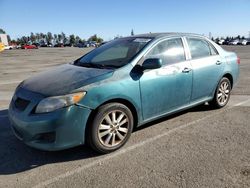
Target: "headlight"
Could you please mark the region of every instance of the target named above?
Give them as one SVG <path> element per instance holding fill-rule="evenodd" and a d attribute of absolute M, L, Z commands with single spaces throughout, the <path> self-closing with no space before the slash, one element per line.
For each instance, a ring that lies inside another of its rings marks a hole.
<path fill-rule="evenodd" d="M 45 113 L 49 112 L 65 107 L 78 103 L 81 99 L 85 96 L 86 92 L 78 92 L 80 93 L 76 93 L 62 96 L 50 97 L 46 98 L 39 102 L 38 106 L 36 108 L 35 112 L 38 113 Z"/>

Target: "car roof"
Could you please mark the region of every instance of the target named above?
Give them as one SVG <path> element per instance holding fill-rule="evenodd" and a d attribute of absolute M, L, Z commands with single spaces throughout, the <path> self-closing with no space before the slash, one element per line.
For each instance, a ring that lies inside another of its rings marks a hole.
<path fill-rule="evenodd" d="M 156 38 L 154 39 L 160 38 L 173 36 L 177 36 L 181 37 L 186 36 L 191 36 L 189 37 L 193 36 L 200 37 L 205 37 L 205 36 L 197 34 L 191 33 L 184 33 L 172 32 L 168 32 L 166 33 L 154 33 L 140 34 L 127 37 L 130 38 L 131 37 L 136 38 L 144 38 L 142 37 L 149 38 Z"/>

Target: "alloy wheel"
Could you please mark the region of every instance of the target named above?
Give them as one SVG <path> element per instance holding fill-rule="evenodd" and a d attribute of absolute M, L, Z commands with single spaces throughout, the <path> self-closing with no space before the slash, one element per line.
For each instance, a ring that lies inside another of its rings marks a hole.
<path fill-rule="evenodd" d="M 107 113 L 104 117 L 99 125 L 98 130 L 98 136 L 99 140 L 104 146 L 109 147 L 113 147 L 119 144 L 125 139 L 128 132 L 129 127 L 129 123 L 127 115 L 123 112 L 118 110 L 114 110 L 112 111 Z"/>
<path fill-rule="evenodd" d="M 224 106 L 227 102 L 229 98 L 230 92 L 230 86 L 228 82 L 224 81 L 223 82 L 222 81 L 218 90 L 217 97 L 217 99 L 218 103 L 222 106 Z"/>

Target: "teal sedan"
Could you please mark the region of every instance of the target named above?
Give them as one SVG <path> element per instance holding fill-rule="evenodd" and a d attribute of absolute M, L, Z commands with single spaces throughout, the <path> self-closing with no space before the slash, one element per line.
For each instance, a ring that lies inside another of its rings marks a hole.
<path fill-rule="evenodd" d="M 116 39 L 97 48 L 71 63 L 59 66 L 51 70 L 36 75 L 22 82 L 16 89 L 9 107 L 9 117 L 12 129 L 17 138 L 29 146 L 43 150 L 61 150 L 88 143 L 95 151 L 102 153 L 109 153 L 122 147 L 128 140 L 134 128 L 156 119 L 208 102 L 216 108 L 222 108 L 228 103 L 231 91 L 238 79 L 240 61 L 235 53 L 226 51 L 212 41 L 202 35 L 179 33 L 159 33 L 155 34 L 145 34 Z"/>

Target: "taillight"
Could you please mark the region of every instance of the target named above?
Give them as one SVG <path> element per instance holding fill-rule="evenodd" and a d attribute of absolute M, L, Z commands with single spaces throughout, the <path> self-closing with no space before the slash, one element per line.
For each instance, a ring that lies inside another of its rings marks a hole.
<path fill-rule="evenodd" d="M 240 58 L 238 56 L 237 61 L 237 63 L 240 64 Z"/>

